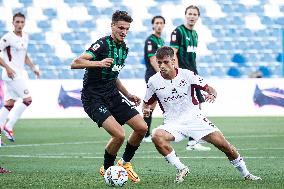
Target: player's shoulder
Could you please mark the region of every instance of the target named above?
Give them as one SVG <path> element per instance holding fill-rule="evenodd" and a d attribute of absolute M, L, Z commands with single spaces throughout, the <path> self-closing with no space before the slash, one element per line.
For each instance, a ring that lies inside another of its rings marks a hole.
<path fill-rule="evenodd" d="M 161 76 L 160 72 L 155 73 L 153 76 L 150 77 L 148 83 L 154 83 L 159 81 L 160 79 L 161 81 Z"/>
<path fill-rule="evenodd" d="M 6 33 L 1 37 L 2 39 L 9 40 L 13 35 L 13 33 L 11 31 Z"/>
<path fill-rule="evenodd" d="M 181 28 L 182 30 L 183 25 L 180 25 L 176 27 L 173 31 L 173 33 L 180 33 Z"/>
<path fill-rule="evenodd" d="M 145 43 L 152 43 L 154 40 L 154 35 L 152 34 L 150 35 L 146 38 Z"/>
<path fill-rule="evenodd" d="M 187 69 L 179 68 L 178 69 L 178 73 L 179 73 L 184 76 L 188 76 L 187 77 L 189 76 L 190 77 L 195 75 L 193 71 Z"/>

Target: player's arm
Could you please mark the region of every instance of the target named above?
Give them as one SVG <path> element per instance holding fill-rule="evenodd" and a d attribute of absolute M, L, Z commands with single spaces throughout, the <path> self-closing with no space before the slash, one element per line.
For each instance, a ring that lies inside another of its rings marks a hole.
<path fill-rule="evenodd" d="M 139 106 L 141 102 L 141 100 L 138 96 L 134 95 L 133 95 L 130 93 L 128 91 L 124 86 L 122 83 L 118 78 L 116 81 L 116 85 L 119 91 L 130 101 L 135 103 L 135 106 Z"/>
<path fill-rule="evenodd" d="M 157 97 L 154 91 L 155 91 L 154 87 L 152 83 L 151 78 L 150 79 L 147 84 L 147 88 L 145 96 L 143 102 L 142 108 L 143 116 L 145 117 L 149 117 L 151 112 L 153 111 L 152 108 L 152 104 L 153 104 L 157 101 Z"/>
<path fill-rule="evenodd" d="M 41 74 L 40 73 L 39 67 L 38 69 L 35 65 L 35 63 L 34 65 L 27 54 L 26 53 L 25 60 L 25 64 L 27 64 L 31 69 L 37 77 L 38 78 L 39 78 Z"/>
<path fill-rule="evenodd" d="M 4 60 L 0 57 L 0 65 L 4 68 L 5 68 L 6 71 L 9 78 L 13 79 L 15 76 L 15 71 L 7 64 L 6 64 Z M 4 35 L 0 40 L 0 54 L 3 50 L 4 52 L 5 47 L 6 49 L 8 45 L 9 47 L 9 37 L 6 35 Z"/>
<path fill-rule="evenodd" d="M 81 69 L 88 68 L 105 67 L 110 67 L 113 62 L 113 59 L 111 58 L 106 58 L 100 61 L 94 61 L 90 60 L 94 57 L 91 54 L 87 53 L 83 53 L 72 61 L 71 65 L 71 69 Z"/>
<path fill-rule="evenodd" d="M 179 64 L 177 56 L 178 50 L 179 50 L 182 38 L 180 33 L 178 29 L 176 29 L 171 33 L 171 37 L 170 46 L 174 51 L 175 67 L 178 68 L 179 68 Z"/>
<path fill-rule="evenodd" d="M 5 68 L 6 71 L 9 78 L 13 79 L 14 78 L 16 73 L 15 72 L 9 65 L 5 63 L 3 59 L 0 57 L 0 65 Z"/>
<path fill-rule="evenodd" d="M 174 47 L 171 48 L 174 50 L 174 57 L 175 61 L 174 64 L 175 62 L 175 67 L 178 68 L 179 68 L 178 64 L 179 66 L 177 55 L 178 49 Z"/>
<path fill-rule="evenodd" d="M 149 58 L 150 62 L 150 63 L 153 68 L 156 72 L 159 72 L 160 70 L 157 63 L 156 58 L 156 56 L 152 56 Z"/>

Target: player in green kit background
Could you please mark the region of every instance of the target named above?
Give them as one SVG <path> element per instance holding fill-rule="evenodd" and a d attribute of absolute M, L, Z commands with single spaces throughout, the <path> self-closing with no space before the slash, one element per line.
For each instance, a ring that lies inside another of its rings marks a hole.
<path fill-rule="evenodd" d="M 154 16 L 151 22 L 153 31 L 151 35 L 146 39 L 144 49 L 144 58 L 146 67 L 145 78 L 146 83 L 148 82 L 149 78 L 155 74 L 156 72 L 160 71 L 158 66 L 156 62 L 156 58 L 155 54 L 158 48 L 162 47 L 165 43 L 161 36 L 163 30 L 165 25 L 165 21 L 164 17 L 160 16 Z M 145 122 L 147 123 L 148 129 L 148 130 L 143 140 L 145 142 L 151 142 L 150 130 L 151 126 L 152 118 L 152 111 L 149 117 L 144 117 Z M 152 105 L 151 110 L 153 111 L 156 105 L 156 102 Z"/>
<path fill-rule="evenodd" d="M 185 13 L 185 23 L 179 26 L 172 32 L 170 45 L 174 50 L 175 54 L 176 66 L 177 67 L 185 69 L 188 69 L 192 71 L 196 74 L 198 74 L 196 63 L 196 50 L 198 43 L 198 37 L 197 32 L 193 29 L 200 15 L 199 7 L 191 5 L 186 8 Z M 188 144 L 186 148 L 188 150 L 192 150 L 207 151 L 211 149 L 210 147 L 206 147 L 196 142 L 193 138 L 189 138 Z M 197 97 L 192 99 L 194 104 L 199 106 L 201 109 L 201 103 L 205 101 L 199 89 L 195 89 L 195 95 L 193 95 Z"/>

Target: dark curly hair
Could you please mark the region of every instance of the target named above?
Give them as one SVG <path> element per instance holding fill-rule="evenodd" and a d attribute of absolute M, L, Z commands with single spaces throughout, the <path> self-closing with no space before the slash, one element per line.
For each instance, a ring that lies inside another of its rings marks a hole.
<path fill-rule="evenodd" d="M 129 12 L 124 11 L 120 11 L 118 10 L 114 12 L 112 16 L 112 24 L 117 22 L 119 21 L 123 21 L 131 23 L 133 21 L 132 17 L 127 13 Z"/>
<path fill-rule="evenodd" d="M 157 59 L 161 59 L 167 56 L 172 57 L 170 58 L 174 57 L 174 51 L 171 47 L 167 46 L 162 46 L 164 47 L 159 48 L 156 53 L 156 57 Z"/>

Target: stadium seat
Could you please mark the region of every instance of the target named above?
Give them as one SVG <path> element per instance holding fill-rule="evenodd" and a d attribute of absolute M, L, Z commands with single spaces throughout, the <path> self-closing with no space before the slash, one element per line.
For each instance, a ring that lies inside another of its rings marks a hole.
<path fill-rule="evenodd" d="M 241 76 L 241 73 L 238 68 L 234 67 L 230 67 L 227 72 L 227 76 L 228 75 L 232 77 L 237 78 Z"/>

